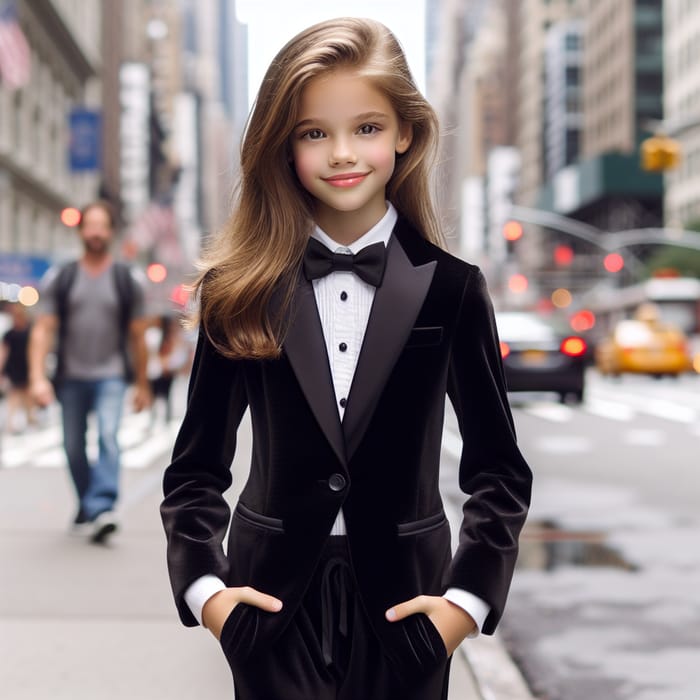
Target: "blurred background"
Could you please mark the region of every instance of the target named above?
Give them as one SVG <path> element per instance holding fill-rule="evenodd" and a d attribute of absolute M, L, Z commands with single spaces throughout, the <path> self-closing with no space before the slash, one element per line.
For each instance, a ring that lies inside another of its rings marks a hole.
<path fill-rule="evenodd" d="M 698 700 L 697 652 L 700 645 L 700 460 L 700 3 L 693 0 L 423 0 L 319 3 L 287 0 L 0 0 L 0 332 L 31 321 L 41 278 L 49 266 L 79 255 L 78 209 L 98 197 L 109 200 L 118 211 L 118 255 L 146 273 L 152 349 L 159 346 L 160 319 L 180 315 L 188 306 L 187 283 L 204 238 L 225 221 L 237 172 L 238 145 L 260 77 L 275 51 L 297 30 L 320 19 L 347 14 L 376 17 L 393 29 L 404 46 L 417 80 L 438 112 L 444 129 L 437 190 L 451 252 L 483 267 L 494 299 L 510 396 L 522 448 L 535 473 L 534 506 L 499 643 L 518 667 L 534 697 L 556 699 Z M 107 552 L 64 541 L 71 500 L 62 457 L 56 410 L 10 417 L 3 399 L 0 445 L 0 555 L 9 569 L 0 576 L 0 680 L 9 698 L 184 697 L 205 687 L 225 693 L 229 683 L 204 636 L 179 630 L 170 601 L 156 510 L 161 476 L 184 403 L 185 368 L 174 386 L 172 404 L 150 416 L 126 416 L 123 430 L 126 527 L 119 545 Z M 488 656 L 477 643 L 463 651 L 484 697 L 515 698 L 489 670 Z M 460 442 L 453 415 L 447 414 L 444 450 L 446 503 L 458 507 L 455 473 Z M 239 465 L 245 478 L 245 439 Z M 51 672 L 38 676 L 37 660 Z"/>

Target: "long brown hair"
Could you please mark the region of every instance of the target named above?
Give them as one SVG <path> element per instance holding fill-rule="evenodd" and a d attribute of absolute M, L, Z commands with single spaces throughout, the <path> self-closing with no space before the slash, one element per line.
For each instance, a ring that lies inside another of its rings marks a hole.
<path fill-rule="evenodd" d="M 292 160 L 289 140 L 296 123 L 301 94 L 306 85 L 317 76 L 341 68 L 351 68 L 368 79 L 388 97 L 401 121 L 412 124 L 413 139 L 407 152 L 397 157 L 395 170 L 387 186 L 386 197 L 428 240 L 443 245 L 430 194 L 429 173 L 436 153 L 438 126 L 434 111 L 416 87 L 400 45 L 392 33 L 381 23 L 368 19 L 342 18 L 316 24 L 297 35 L 280 50 L 265 74 L 242 143 L 240 180 L 233 214 L 222 230 L 208 243 L 200 265 L 201 273 L 194 286 L 200 293 L 200 318 L 207 335 L 222 354 L 234 358 L 273 358 L 279 355 L 285 329 L 284 321 L 295 286 L 299 267 L 312 226 L 312 198 L 298 181 Z M 279 296 L 274 318 L 270 303 L 273 293 Z"/>

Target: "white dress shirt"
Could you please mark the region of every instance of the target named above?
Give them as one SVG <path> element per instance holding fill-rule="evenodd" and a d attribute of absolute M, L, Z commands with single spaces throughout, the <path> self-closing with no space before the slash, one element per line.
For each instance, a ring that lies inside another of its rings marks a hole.
<path fill-rule="evenodd" d="M 346 402 L 355 372 L 374 298 L 376 288 L 349 271 L 335 271 L 312 282 L 329 361 L 339 415 L 342 422 Z M 311 235 L 335 253 L 356 254 L 365 247 L 380 242 L 387 245 L 398 217 L 396 209 L 387 201 L 387 213 L 371 230 L 346 247 L 337 243 L 317 226 Z M 226 586 L 217 576 L 207 575 L 195 581 L 185 592 L 185 600 L 196 618 L 201 623 L 201 612 L 205 602 L 214 594 Z M 478 634 L 491 608 L 481 599 L 462 589 L 449 588 L 444 597 L 468 612 L 477 624 L 477 630 L 472 636 Z M 329 534 L 336 535 L 345 535 L 347 530 L 341 509 Z"/>

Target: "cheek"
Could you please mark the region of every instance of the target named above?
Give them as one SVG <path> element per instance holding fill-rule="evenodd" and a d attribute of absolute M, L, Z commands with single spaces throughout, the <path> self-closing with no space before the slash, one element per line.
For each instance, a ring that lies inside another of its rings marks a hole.
<path fill-rule="evenodd" d="M 314 156 L 304 149 L 294 149 L 293 154 L 293 165 L 296 173 L 300 181 L 304 186 L 313 181 L 314 177 L 317 172 L 317 168 Z"/>
<path fill-rule="evenodd" d="M 382 171 L 393 171 L 395 163 L 395 154 L 394 150 L 383 145 L 377 145 L 377 146 L 368 157 L 371 157 L 371 162 L 375 169 Z"/>

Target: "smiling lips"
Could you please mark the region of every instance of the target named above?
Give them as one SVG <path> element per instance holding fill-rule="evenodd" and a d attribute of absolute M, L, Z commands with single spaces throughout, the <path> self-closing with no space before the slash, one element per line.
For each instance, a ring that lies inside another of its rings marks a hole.
<path fill-rule="evenodd" d="M 336 175 L 326 178 L 322 178 L 325 182 L 334 187 L 345 188 L 352 187 L 360 183 L 367 177 L 368 173 L 362 172 L 357 173 L 345 173 Z"/>

